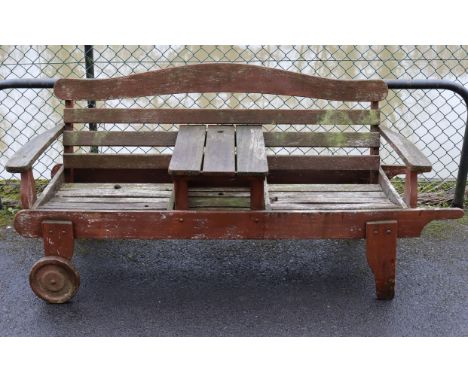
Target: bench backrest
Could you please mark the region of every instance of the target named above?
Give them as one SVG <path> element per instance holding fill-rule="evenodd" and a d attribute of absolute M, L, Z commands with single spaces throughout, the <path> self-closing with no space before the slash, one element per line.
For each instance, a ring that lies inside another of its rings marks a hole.
<path fill-rule="evenodd" d="M 66 101 L 64 113 L 65 130 L 63 140 L 65 149 L 64 168 L 153 168 L 158 160 L 152 161 L 137 155 L 131 160 L 103 154 L 99 158 L 85 154 L 74 154 L 74 146 L 141 146 L 166 147 L 175 145 L 177 132 L 150 131 L 112 132 L 73 131 L 73 123 L 113 123 L 176 124 L 216 124 L 257 125 L 274 124 L 343 125 L 370 125 L 370 132 L 265 132 L 265 142 L 268 147 L 332 147 L 371 148 L 370 155 L 362 160 L 373 170 L 378 162 L 378 151 L 380 140 L 378 129 L 380 114 L 378 103 L 386 97 L 388 89 L 382 80 L 334 80 L 281 70 L 251 65 L 216 63 L 170 68 L 111 79 L 60 79 L 55 83 L 55 96 Z M 370 102 L 369 109 L 352 110 L 334 109 L 325 110 L 237 109 L 145 109 L 123 108 L 75 108 L 74 100 L 109 100 L 181 93 L 255 93 L 303 97 L 333 101 Z"/>

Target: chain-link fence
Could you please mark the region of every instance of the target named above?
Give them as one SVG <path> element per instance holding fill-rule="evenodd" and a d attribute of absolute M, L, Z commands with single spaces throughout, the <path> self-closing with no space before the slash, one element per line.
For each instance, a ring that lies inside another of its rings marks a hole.
<path fill-rule="evenodd" d="M 468 86 L 468 46 L 94 46 L 94 73 L 96 78 L 107 78 L 172 66 L 209 62 L 228 62 L 253 64 L 339 79 L 446 79 Z M 461 97 L 451 91 L 441 90 L 391 90 L 386 101 L 382 103 L 383 124 L 399 131 L 417 145 L 429 158 L 434 166 L 433 172 L 425 175 L 426 179 L 449 180 L 456 178 L 466 118 L 466 108 Z M 64 104 L 54 97 L 50 89 L 11 89 L 0 92 L 0 181 L 16 178 L 3 170 L 7 159 L 34 135 L 60 122 Z M 27 78 L 85 78 L 84 46 L 0 46 L 0 79 Z M 98 102 L 98 106 L 154 107 L 209 108 L 325 108 L 333 103 L 296 97 L 285 97 L 254 94 L 186 94 L 104 102 Z M 49 178 L 53 164 L 59 162 L 62 146 L 58 141 L 39 160 L 35 169 L 36 178 Z M 173 129 L 175 126 L 115 125 L 110 129 Z M 341 127 L 305 126 L 270 126 L 266 128 L 302 130 L 337 129 Z M 386 164 L 398 163 L 397 155 L 385 146 L 382 155 Z M 281 154 L 304 152 L 299 149 L 292 150 L 283 148 L 275 152 Z M 124 152 L 127 148 L 109 148 L 104 150 Z M 312 152 L 326 152 L 326 148 Z"/>

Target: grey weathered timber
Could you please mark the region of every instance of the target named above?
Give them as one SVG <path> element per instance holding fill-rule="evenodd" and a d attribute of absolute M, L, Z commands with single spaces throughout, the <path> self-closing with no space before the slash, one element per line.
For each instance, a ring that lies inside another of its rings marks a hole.
<path fill-rule="evenodd" d="M 28 142 L 9 159 L 5 167 L 8 172 L 15 173 L 19 173 L 24 172 L 32 168 L 32 166 L 36 160 L 63 131 L 64 126 L 61 125 L 44 132 L 34 137 Z"/>
<path fill-rule="evenodd" d="M 203 165 L 203 174 L 235 174 L 236 170 L 235 161 L 235 130 L 234 126 L 208 126 L 206 141 L 205 153 Z"/>
<path fill-rule="evenodd" d="M 362 192 L 378 192 L 382 191 L 380 184 L 269 184 L 269 190 L 277 192 L 292 191 L 302 192 L 306 191 L 327 192 L 342 192 L 347 191 Z"/>
<path fill-rule="evenodd" d="M 303 170 L 378 170 L 380 163 L 380 157 L 371 155 L 341 156 L 306 156 L 293 155 L 289 156 L 268 156 L 268 165 L 270 170 L 277 170 L 281 169 L 294 171 Z"/>
<path fill-rule="evenodd" d="M 379 147 L 380 143 L 380 134 L 371 132 L 364 133 L 356 132 L 265 132 L 264 135 L 265 145 L 268 147 L 345 147 L 356 148 Z"/>
<path fill-rule="evenodd" d="M 64 169 L 62 165 L 52 179 L 44 189 L 35 202 L 32 208 L 36 208 L 50 200 L 60 188 L 63 184 L 64 180 Z"/>
<path fill-rule="evenodd" d="M 237 161 L 237 173 L 240 175 L 266 175 L 268 172 L 268 164 L 267 162 L 265 145 L 263 135 L 262 126 L 237 126 L 236 131 L 236 145 L 237 153 L 236 157 Z"/>
<path fill-rule="evenodd" d="M 398 154 L 404 162 L 407 167 L 412 171 L 419 172 L 428 172 L 432 170 L 432 166 L 430 162 L 424 154 L 410 141 L 400 134 L 394 131 L 384 127 L 380 127 L 380 131 L 382 135 L 388 142 L 392 147 Z"/>
<path fill-rule="evenodd" d="M 63 163 L 65 168 L 104 169 L 167 169 L 169 165 L 171 155 L 147 154 L 96 154 L 92 153 L 86 154 L 73 154 L 64 153 L 63 158 Z"/>
<path fill-rule="evenodd" d="M 169 166 L 169 173 L 175 175 L 193 175 L 197 174 L 201 171 L 204 151 L 206 127 L 204 126 L 180 126 L 173 154 Z"/>
<path fill-rule="evenodd" d="M 63 135 L 63 144 L 73 146 L 139 146 L 146 147 L 144 146 L 163 147 L 174 146 L 176 141 L 177 132 L 173 131 L 101 131 L 97 132 L 93 131 L 65 131 Z"/>
<path fill-rule="evenodd" d="M 288 110 L 256 109 L 245 110 L 223 109 L 143 109 L 103 108 L 95 109 L 65 108 L 64 113 L 64 121 L 68 123 L 83 123 L 87 122 L 98 123 L 134 123 L 157 124 L 309 124 L 332 125 L 357 125 L 378 124 L 380 120 L 380 114 L 378 110 Z"/>

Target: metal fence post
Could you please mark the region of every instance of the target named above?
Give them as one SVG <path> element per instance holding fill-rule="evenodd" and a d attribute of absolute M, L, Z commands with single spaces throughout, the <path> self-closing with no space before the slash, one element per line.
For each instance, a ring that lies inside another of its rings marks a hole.
<path fill-rule="evenodd" d="M 85 45 L 85 60 L 86 78 L 95 78 L 94 71 L 94 50 L 92 45 Z M 96 100 L 87 100 L 88 108 L 96 108 Z M 97 123 L 89 123 L 89 131 L 97 131 Z M 98 152 L 98 146 L 92 146 L 90 151 L 94 153 Z"/>

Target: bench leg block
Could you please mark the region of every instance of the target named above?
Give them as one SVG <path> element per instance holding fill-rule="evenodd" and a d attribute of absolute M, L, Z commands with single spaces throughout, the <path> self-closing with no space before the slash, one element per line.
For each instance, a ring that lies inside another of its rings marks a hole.
<path fill-rule="evenodd" d="M 396 262 L 397 232 L 397 221 L 378 221 L 376 222 L 368 222 L 366 225 L 366 230 L 367 246 L 366 250 L 368 263 L 374 275 L 376 287 L 377 300 L 390 300 L 394 297 Z"/>
<path fill-rule="evenodd" d="M 173 179 L 174 193 L 174 208 L 177 210 L 189 210 L 188 185 L 188 181 L 186 178 L 178 177 Z"/>
<path fill-rule="evenodd" d="M 42 231 L 44 246 L 45 256 L 56 256 L 68 259 L 72 259 L 74 247 L 73 223 L 69 221 L 57 221 L 47 220 L 42 222 Z"/>

